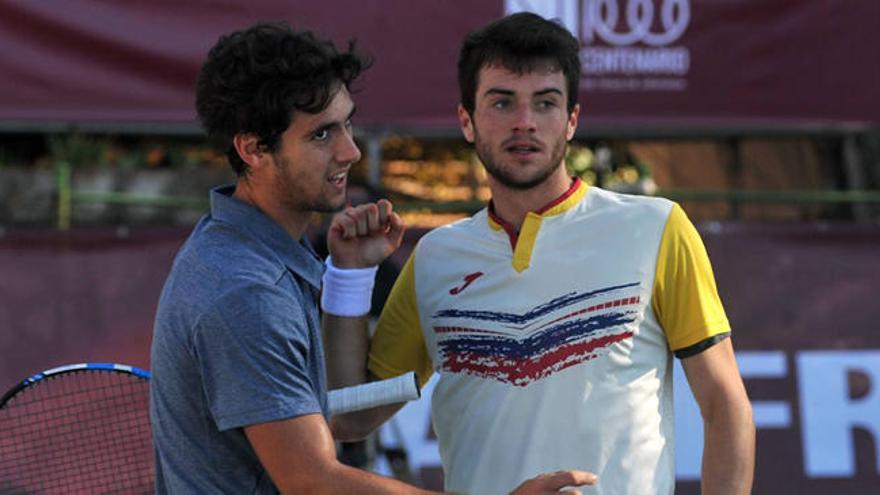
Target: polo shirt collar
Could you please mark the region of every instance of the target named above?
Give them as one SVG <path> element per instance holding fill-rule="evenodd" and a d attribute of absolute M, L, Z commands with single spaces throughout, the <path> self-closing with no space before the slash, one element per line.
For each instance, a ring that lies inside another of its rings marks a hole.
<path fill-rule="evenodd" d="M 531 214 L 542 217 L 554 216 L 563 213 L 578 204 L 586 193 L 588 186 L 578 177 L 573 177 L 569 188 L 561 195 Z M 490 199 L 488 207 L 488 212 L 487 219 L 490 227 L 494 230 L 504 230 L 511 238 L 512 244 L 516 244 L 516 238 L 519 232 L 513 226 L 504 220 L 495 213 L 494 204 Z"/>
<path fill-rule="evenodd" d="M 210 196 L 211 214 L 214 219 L 233 225 L 245 231 L 253 238 L 267 246 L 275 253 L 288 269 L 317 289 L 320 289 L 324 266 L 304 235 L 300 241 L 296 241 L 280 226 L 270 218 L 254 207 L 232 196 L 235 189 L 234 184 L 212 188 Z"/>
<path fill-rule="evenodd" d="M 488 224 L 493 230 L 506 232 L 512 249 L 512 266 L 518 273 L 526 270 L 530 265 L 533 251 L 540 227 L 544 218 L 561 214 L 569 210 L 579 203 L 586 193 L 588 186 L 578 178 L 574 178 L 569 189 L 557 198 L 535 211 L 529 212 L 524 219 L 519 231 L 496 215 L 494 211 L 494 205 L 490 202 L 488 209 Z"/>

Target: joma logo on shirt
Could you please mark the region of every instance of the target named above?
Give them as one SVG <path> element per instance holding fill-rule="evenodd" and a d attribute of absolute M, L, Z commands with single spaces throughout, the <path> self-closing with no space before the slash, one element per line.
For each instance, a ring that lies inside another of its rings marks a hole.
<path fill-rule="evenodd" d="M 483 275 L 483 272 L 475 272 L 469 274 L 464 277 L 464 283 L 461 285 L 453 288 L 448 291 L 452 295 L 457 295 L 465 289 L 478 278 Z"/>

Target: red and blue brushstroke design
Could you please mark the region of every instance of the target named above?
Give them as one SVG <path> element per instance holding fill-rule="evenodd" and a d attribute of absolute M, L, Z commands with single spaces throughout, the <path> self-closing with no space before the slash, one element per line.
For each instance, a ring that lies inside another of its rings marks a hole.
<path fill-rule="evenodd" d="M 455 326 L 435 326 L 442 369 L 447 372 L 468 374 L 523 387 L 563 370 L 605 354 L 611 345 L 633 337 L 634 333 L 630 325 L 638 317 L 641 299 L 637 282 L 580 293 L 573 292 L 553 299 L 521 314 L 486 311 L 448 309 L 435 312 L 435 319 L 456 320 Z M 481 326 L 502 327 L 509 331 L 500 331 L 477 327 Z M 520 335 L 510 335 L 512 330 Z"/>

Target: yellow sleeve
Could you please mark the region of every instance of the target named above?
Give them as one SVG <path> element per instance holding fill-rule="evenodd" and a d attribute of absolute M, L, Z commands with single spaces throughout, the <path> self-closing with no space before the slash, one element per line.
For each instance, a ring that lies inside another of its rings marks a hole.
<path fill-rule="evenodd" d="M 675 203 L 668 218 L 659 248 L 652 299 L 652 307 L 664 331 L 671 350 L 678 351 L 730 332 L 730 326 L 718 294 L 711 265 L 704 246 L 695 228 L 679 205 Z"/>
<path fill-rule="evenodd" d="M 381 379 L 394 377 L 410 371 L 416 371 L 421 387 L 425 384 L 433 373 L 433 366 L 428 353 L 421 327 L 416 298 L 413 261 L 416 253 L 412 253 L 398 277 L 382 310 L 375 333 L 371 341 L 368 362 L 368 370 Z"/>

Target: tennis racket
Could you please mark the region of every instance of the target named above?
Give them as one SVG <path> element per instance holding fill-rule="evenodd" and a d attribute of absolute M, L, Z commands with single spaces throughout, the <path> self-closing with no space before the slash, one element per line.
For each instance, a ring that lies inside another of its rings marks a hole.
<path fill-rule="evenodd" d="M 331 390 L 328 394 L 328 405 L 331 415 L 335 415 L 384 405 L 405 402 L 420 398 L 420 392 L 417 377 L 413 371 L 397 377 L 354 386 Z"/>
<path fill-rule="evenodd" d="M 102 363 L 85 363 L 59 367 L 36 374 L 15 385 L 0 400 L 0 494 L 118 494 L 154 493 L 154 461 L 148 408 L 149 394 L 149 372 L 130 366 Z"/>

